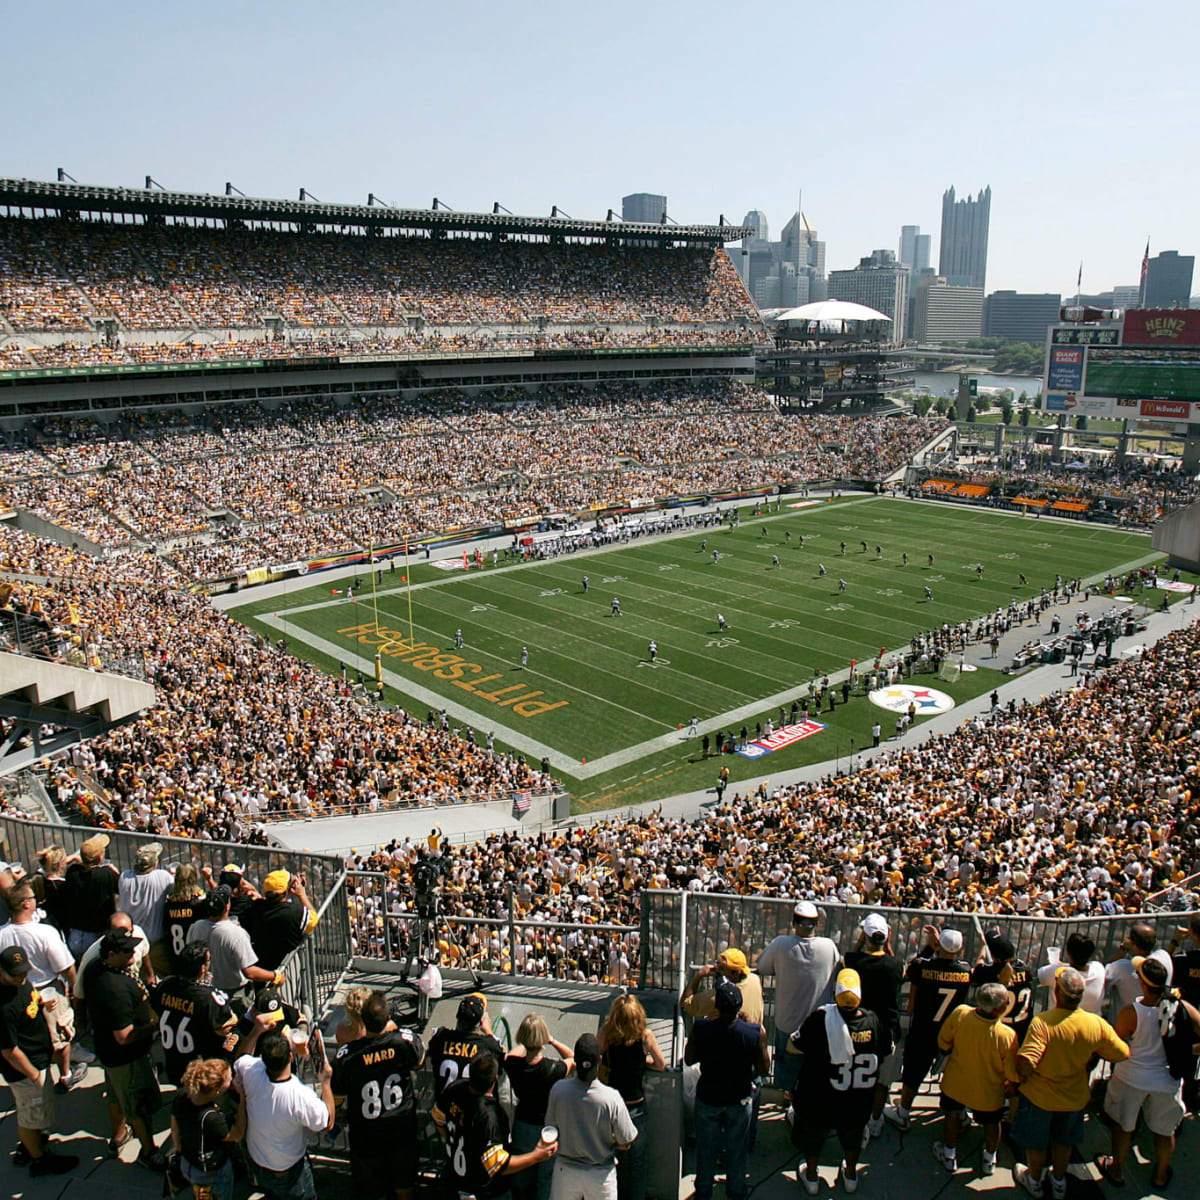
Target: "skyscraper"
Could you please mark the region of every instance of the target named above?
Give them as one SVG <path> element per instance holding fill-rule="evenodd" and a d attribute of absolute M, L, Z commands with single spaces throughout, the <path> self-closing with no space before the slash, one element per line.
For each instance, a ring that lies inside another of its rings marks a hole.
<path fill-rule="evenodd" d="M 785 225 L 779 241 L 767 241 L 767 219 L 760 210 L 750 210 L 742 223 L 758 233 L 743 239 L 738 268 L 758 308 L 790 307 L 825 298 L 824 278 L 825 246 L 800 212 L 795 213 Z"/>
<path fill-rule="evenodd" d="M 985 298 L 983 310 L 983 336 L 1041 345 L 1045 342 L 1047 328 L 1057 322 L 1062 299 L 1059 294 L 1029 294 L 1012 291 L 996 291 Z"/>
<path fill-rule="evenodd" d="M 1162 252 L 1149 259 L 1145 282 L 1144 306 L 1148 308 L 1160 308 L 1176 306 L 1188 307 L 1194 268 L 1194 256 L 1180 255 L 1176 250 Z"/>
<path fill-rule="evenodd" d="M 913 275 L 929 267 L 930 245 L 931 239 L 929 234 L 920 234 L 920 225 L 906 225 L 901 228 L 899 251 L 899 260 Z"/>
<path fill-rule="evenodd" d="M 765 241 L 769 240 L 769 228 L 766 216 L 761 210 L 749 210 L 743 219 L 742 225 L 749 228 L 753 231 L 751 235 L 754 239 Z"/>
<path fill-rule="evenodd" d="M 902 341 L 906 335 L 907 318 L 908 270 L 900 264 L 891 250 L 876 250 L 870 256 L 864 257 L 853 270 L 830 271 L 828 287 L 829 298 L 864 304 L 892 318 L 892 341 Z"/>
<path fill-rule="evenodd" d="M 973 287 L 983 289 L 985 285 L 991 192 L 989 186 L 981 191 L 976 199 L 956 200 L 955 190 L 952 185 L 943 195 L 943 202 L 938 275 L 946 279 L 948 285 Z"/>
<path fill-rule="evenodd" d="M 645 223 L 660 223 L 667 210 L 667 196 L 645 193 L 636 193 L 622 198 L 622 219 L 626 221 Z"/>

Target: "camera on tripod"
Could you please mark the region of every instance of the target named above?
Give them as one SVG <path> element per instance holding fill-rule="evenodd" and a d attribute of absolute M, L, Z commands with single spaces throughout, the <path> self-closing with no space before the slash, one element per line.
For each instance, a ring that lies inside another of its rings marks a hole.
<path fill-rule="evenodd" d="M 430 919 L 439 915 L 441 879 L 448 870 L 449 864 L 445 858 L 425 852 L 421 852 L 413 871 L 413 882 L 417 915 L 424 919 Z"/>

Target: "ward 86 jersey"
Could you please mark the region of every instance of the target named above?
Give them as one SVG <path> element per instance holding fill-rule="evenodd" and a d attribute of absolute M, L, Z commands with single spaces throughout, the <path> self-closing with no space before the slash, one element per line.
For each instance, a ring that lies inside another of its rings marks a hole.
<path fill-rule="evenodd" d="M 370 1155 L 395 1148 L 396 1140 L 415 1135 L 415 1103 L 413 1073 L 424 1061 L 425 1049 L 420 1037 L 404 1028 L 375 1037 L 364 1037 L 340 1047 L 333 1062 L 332 1090 L 336 1096 L 345 1097 L 351 1144 L 355 1151 Z"/>

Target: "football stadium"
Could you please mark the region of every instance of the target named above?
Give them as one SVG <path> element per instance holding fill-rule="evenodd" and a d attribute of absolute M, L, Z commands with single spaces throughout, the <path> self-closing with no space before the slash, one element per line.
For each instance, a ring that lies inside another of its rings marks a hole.
<path fill-rule="evenodd" d="M 1133 1000 L 1200 1003 L 1196 749 L 1200 688 L 1196 577 L 1153 543 L 1155 526 L 1195 502 L 1194 467 L 1115 456 L 960 457 L 960 426 L 894 398 L 909 363 L 878 313 L 827 323 L 801 308 L 764 323 L 729 256 L 745 228 L 466 213 L 0 179 L 0 830 L 9 925 L 0 930 L 0 984 L 19 989 L 32 910 L 77 960 L 99 945 L 75 1040 L 54 1049 L 65 1155 L 46 1157 L 27 1097 L 11 1123 L 13 1194 L 42 1195 L 39 1174 L 74 1172 L 72 1189 L 148 1188 L 160 1162 L 169 1115 L 143 1093 L 107 1135 L 97 1080 L 111 1069 L 99 972 L 156 982 L 141 1058 L 184 1098 L 207 1095 L 174 994 L 194 932 L 211 947 L 205 995 L 215 1060 L 288 1028 L 294 1073 L 331 1105 L 299 1150 L 322 1195 L 364 1195 L 360 1162 L 388 1163 L 388 1190 L 442 1188 L 445 1095 L 476 1053 L 568 1051 L 586 1080 L 591 1032 L 603 1024 L 605 1078 L 620 1081 L 619 1048 L 643 1061 L 626 1088 L 640 1156 L 617 1155 L 628 1196 L 690 1197 L 710 1140 L 712 1099 L 693 1067 L 714 1012 L 761 1026 L 775 1061 L 751 1072 L 760 1140 L 747 1172 L 764 1194 L 817 1188 L 790 1129 L 814 1122 L 789 1063 L 843 1009 L 871 1050 L 841 1064 L 865 1106 L 830 1127 L 821 1179 L 879 1196 L 1007 1192 L 1038 1159 L 1014 1075 L 956 1101 L 952 1029 L 981 1017 L 1006 1054 L 1080 1006 L 1130 1039 Z M 1116 1194 L 1102 1109 L 1121 1127 L 1121 1072 L 1102 1065 L 1088 1128 L 1053 1179 L 1078 1196 Z M 322 1075 L 321 1056 L 379 1034 L 390 1012 L 412 1061 L 396 1076 Z M 416 1129 L 403 1164 L 365 1146 L 358 1085 Z M 780 354 L 816 363 L 823 384 L 793 404 L 777 394 Z M 292 1194 L 251 1148 L 239 1194 Z M 1178 1108 L 1195 1104 L 1195 1056 L 1180 1067 Z M 1130 1047 L 1114 1033 L 1104 1050 L 1118 1064 Z M 245 939 L 230 971 L 221 938 Z M 1196 1170 L 1186 1136 L 1175 1169 Z M 457 1191 L 488 1197 L 491 1175 Z"/>

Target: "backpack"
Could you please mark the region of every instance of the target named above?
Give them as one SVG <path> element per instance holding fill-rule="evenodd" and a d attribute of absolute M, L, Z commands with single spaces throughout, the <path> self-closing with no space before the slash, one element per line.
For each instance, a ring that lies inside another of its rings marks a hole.
<path fill-rule="evenodd" d="M 1158 1004 L 1158 1016 L 1159 1030 L 1162 1037 L 1169 1071 L 1172 1077 L 1179 1080 L 1189 1080 L 1196 1077 L 1198 1059 L 1193 1050 L 1197 1038 L 1186 1009 L 1182 1003 L 1178 991 L 1170 990 Z"/>

